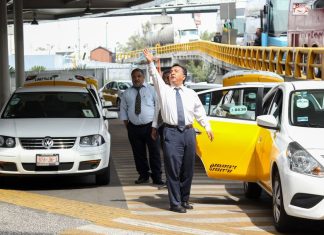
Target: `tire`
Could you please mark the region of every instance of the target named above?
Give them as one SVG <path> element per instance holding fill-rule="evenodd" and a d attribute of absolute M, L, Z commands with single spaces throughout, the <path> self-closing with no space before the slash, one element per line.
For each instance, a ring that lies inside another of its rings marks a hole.
<path fill-rule="evenodd" d="M 96 180 L 96 184 L 99 185 L 108 185 L 110 182 L 110 164 L 109 162 L 108 167 L 107 167 L 103 169 L 98 173 L 95 176 Z"/>
<path fill-rule="evenodd" d="M 249 199 L 256 199 L 260 198 L 262 192 L 262 188 L 256 183 L 248 182 L 243 182 L 244 192 L 245 197 Z"/>
<path fill-rule="evenodd" d="M 277 170 L 274 174 L 272 185 L 272 191 L 273 189 L 272 196 L 272 203 L 273 219 L 275 227 L 278 232 L 287 232 L 291 230 L 292 226 L 292 221 L 293 223 L 291 216 L 287 215 L 286 210 L 285 212 L 283 201 L 283 197 L 281 183 L 280 176 Z"/>

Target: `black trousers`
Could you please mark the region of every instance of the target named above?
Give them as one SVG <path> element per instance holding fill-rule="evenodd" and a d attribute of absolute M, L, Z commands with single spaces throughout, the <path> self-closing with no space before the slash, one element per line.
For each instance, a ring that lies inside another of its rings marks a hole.
<path fill-rule="evenodd" d="M 140 177 L 147 178 L 151 175 L 153 181 L 157 181 L 161 180 L 162 175 L 159 139 L 155 140 L 151 139 L 151 123 L 144 125 L 134 125 L 129 121 L 127 128 L 128 132 L 128 136 L 132 149 L 136 167 L 137 172 L 139 173 Z M 147 158 L 147 152 L 146 147 L 148 148 L 149 160 Z"/>
<path fill-rule="evenodd" d="M 171 207 L 176 206 L 180 206 L 182 202 L 188 202 L 190 194 L 194 170 L 196 143 L 196 139 L 195 132 L 193 128 L 186 129 L 182 132 L 175 128 L 171 128 L 166 126 L 164 129 L 164 150 L 163 148 L 164 154 L 165 168 L 167 179 L 168 193 L 170 205 Z"/>

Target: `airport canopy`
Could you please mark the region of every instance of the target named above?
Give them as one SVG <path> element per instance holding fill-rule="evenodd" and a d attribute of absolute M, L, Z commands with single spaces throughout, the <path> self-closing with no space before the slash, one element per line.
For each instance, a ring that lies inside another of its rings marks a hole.
<path fill-rule="evenodd" d="M 14 18 L 14 1 L 23 1 L 23 17 L 24 23 L 32 22 L 36 18 L 37 21 L 49 21 L 63 19 L 68 18 L 81 17 L 99 14 L 117 10 L 131 8 L 131 7 L 147 3 L 154 2 L 149 0 L 7 0 L 7 14 L 8 24 L 13 24 Z"/>

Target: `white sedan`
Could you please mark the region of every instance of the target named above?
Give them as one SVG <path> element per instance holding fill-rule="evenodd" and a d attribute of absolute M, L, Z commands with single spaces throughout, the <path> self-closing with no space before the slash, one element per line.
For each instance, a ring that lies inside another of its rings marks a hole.
<path fill-rule="evenodd" d="M 263 103 L 263 115 L 257 117 L 257 124 L 262 127 L 256 144 L 257 160 L 260 164 L 259 185 L 273 196 L 273 213 L 275 225 L 278 231 L 284 231 L 289 230 L 290 226 L 291 217 L 298 217 L 319 220 L 324 219 L 324 147 L 323 141 L 324 137 L 324 81 L 299 81 L 282 83 L 270 91 L 266 96 Z"/>
<path fill-rule="evenodd" d="M 70 86 L 46 86 L 41 85 L 18 88 L 11 97 L 0 113 L 0 174 L 9 175 L 17 175 L 90 174 L 96 174 L 96 183 L 101 185 L 109 183 L 110 179 L 110 145 L 111 141 L 107 126 L 106 116 L 103 111 L 101 103 L 95 90 L 84 87 Z"/>

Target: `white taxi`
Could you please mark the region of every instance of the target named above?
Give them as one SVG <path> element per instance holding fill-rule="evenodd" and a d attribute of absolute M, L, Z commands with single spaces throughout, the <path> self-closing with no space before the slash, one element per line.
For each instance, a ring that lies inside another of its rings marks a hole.
<path fill-rule="evenodd" d="M 263 115 L 257 117 L 257 123 L 261 128 L 256 144 L 256 166 L 258 170 L 257 175 L 258 184 L 270 194 L 273 198 L 273 214 L 275 226 L 278 231 L 286 231 L 290 229 L 292 225 L 292 217 L 298 217 L 319 220 L 324 220 L 324 146 L 323 142 L 324 134 L 324 81 L 299 81 L 297 82 L 282 83 L 270 91 L 264 99 L 263 110 Z"/>
<path fill-rule="evenodd" d="M 200 158 L 205 168 L 207 175 L 212 178 L 238 180 L 244 181 L 244 193 L 247 198 L 258 198 L 263 188 L 273 199 L 273 215 L 275 228 L 281 232 L 290 230 L 293 225 L 291 217 L 296 217 L 319 220 L 324 220 L 324 147 L 323 143 L 324 133 L 324 81 L 299 81 L 297 82 L 284 82 L 278 83 L 263 97 L 267 88 L 261 84 L 233 86 L 210 90 L 198 93 L 201 100 L 204 105 L 215 136 L 214 142 L 210 142 L 203 128 L 196 124 L 194 125 L 197 130 L 197 154 Z"/>
<path fill-rule="evenodd" d="M 110 135 L 108 131 L 107 118 L 96 90 L 93 86 L 89 85 L 82 76 L 71 76 L 49 75 L 44 76 L 36 75 L 27 77 L 25 86 L 16 90 L 2 109 L 0 113 L 0 175 L 29 175 L 96 174 L 96 183 L 100 185 L 109 184 L 110 180 Z"/>

